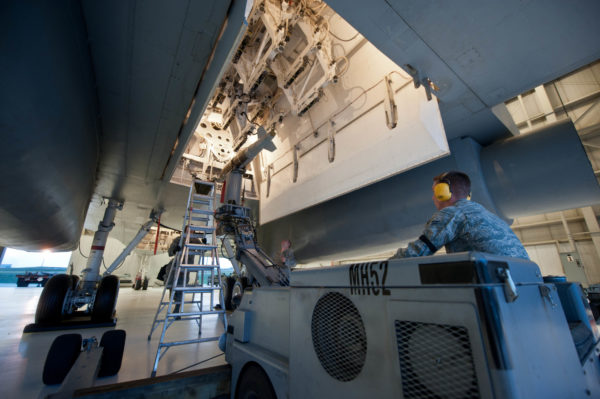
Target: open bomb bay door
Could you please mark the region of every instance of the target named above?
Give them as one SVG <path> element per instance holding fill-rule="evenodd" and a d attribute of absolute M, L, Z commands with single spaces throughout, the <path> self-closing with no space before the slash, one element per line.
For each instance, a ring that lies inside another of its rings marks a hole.
<path fill-rule="evenodd" d="M 365 186 L 448 154 L 448 147 L 435 93 L 436 85 L 409 65 L 397 66 L 325 3 L 320 1 L 265 1 L 255 1 L 247 17 L 247 28 L 208 105 L 184 154 L 184 167 L 200 178 L 208 180 L 220 174 L 225 165 L 239 152 L 258 141 L 259 126 L 275 134 L 273 141 L 277 148 L 271 152 L 263 151 L 248 168 L 247 178 L 254 179 L 248 186 L 260 200 L 260 224 L 265 223 Z"/>

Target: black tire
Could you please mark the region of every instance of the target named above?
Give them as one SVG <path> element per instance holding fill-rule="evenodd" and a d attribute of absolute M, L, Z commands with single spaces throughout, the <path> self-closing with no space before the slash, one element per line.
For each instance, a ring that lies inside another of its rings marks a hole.
<path fill-rule="evenodd" d="M 126 336 L 126 332 L 123 330 L 111 330 L 105 332 L 102 337 L 99 346 L 103 347 L 103 351 L 99 370 L 98 377 L 105 377 L 117 374 L 121 367 L 124 350 Z"/>
<path fill-rule="evenodd" d="M 17 287 L 26 287 L 28 286 L 28 282 L 27 282 L 22 278 L 18 278 L 17 283 Z"/>
<path fill-rule="evenodd" d="M 149 280 L 146 276 L 143 280 L 142 285 L 142 290 L 146 290 L 148 289 L 149 281 Z"/>
<path fill-rule="evenodd" d="M 225 276 L 225 277 L 221 279 L 223 296 L 225 304 L 225 309 L 228 310 L 233 310 L 231 301 L 232 297 L 232 296 L 233 285 L 235 284 L 235 280 L 233 277 L 229 276 Z"/>
<path fill-rule="evenodd" d="M 77 288 L 78 283 L 80 279 L 79 276 L 75 275 L 70 275 L 71 279 L 71 289 L 74 290 Z"/>
<path fill-rule="evenodd" d="M 141 286 L 142 286 L 142 282 L 141 279 L 138 279 L 136 278 L 133 288 L 135 289 L 133 290 L 140 290 Z"/>
<path fill-rule="evenodd" d="M 66 274 L 57 274 L 50 278 L 46 284 L 43 290 L 38 303 L 36 311 L 35 320 L 35 324 L 51 324 L 60 322 L 62 318 L 62 313 L 65 297 L 71 285 L 71 277 Z"/>
<path fill-rule="evenodd" d="M 235 397 L 237 399 L 252 399 L 256 398 L 265 399 L 277 399 L 275 392 L 267 374 L 258 364 L 252 363 L 244 368 L 238 381 Z"/>
<path fill-rule="evenodd" d="M 58 384 L 62 383 L 64 379 L 72 367 L 81 352 L 82 338 L 81 334 L 65 334 L 57 337 L 53 342 L 48 352 L 45 362 L 42 377 L 44 384 L 49 385 Z"/>
<path fill-rule="evenodd" d="M 111 275 L 102 278 L 98 287 L 92 311 L 92 321 L 97 322 L 107 322 L 111 320 L 114 312 L 118 295 L 119 285 L 119 280 L 117 276 Z"/>
<path fill-rule="evenodd" d="M 248 286 L 248 279 L 245 277 L 241 277 L 236 280 L 234 285 L 232 289 L 231 300 L 231 304 L 234 311 L 240 305 L 242 297 L 243 297 L 244 291 Z"/>

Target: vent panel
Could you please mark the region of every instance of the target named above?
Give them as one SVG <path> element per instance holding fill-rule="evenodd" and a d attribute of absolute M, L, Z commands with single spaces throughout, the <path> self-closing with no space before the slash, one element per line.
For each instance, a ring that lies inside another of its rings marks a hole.
<path fill-rule="evenodd" d="M 465 327 L 395 320 L 395 326 L 402 378 L 402 386 L 405 399 L 475 399 L 480 397 L 468 332 Z"/>
<path fill-rule="evenodd" d="M 330 292 L 319 299 L 313 311 L 311 327 L 313 344 L 314 349 L 321 364 L 330 376 L 340 381 L 351 381 L 359 375 L 364 365 L 367 348 L 367 341 L 363 321 L 357 309 L 349 298 L 337 292 Z"/>

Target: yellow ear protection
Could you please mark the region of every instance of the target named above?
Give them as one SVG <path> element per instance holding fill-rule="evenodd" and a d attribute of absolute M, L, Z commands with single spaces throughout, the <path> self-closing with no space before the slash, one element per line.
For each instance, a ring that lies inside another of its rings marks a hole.
<path fill-rule="evenodd" d="M 452 193 L 450 187 L 450 181 L 445 178 L 447 174 L 443 174 L 440 178 L 438 183 L 434 187 L 434 194 L 438 201 L 444 202 L 449 201 L 452 197 Z M 471 194 L 469 193 L 467 200 L 471 200 Z"/>
<path fill-rule="evenodd" d="M 452 197 L 452 193 L 450 189 L 450 183 L 449 181 L 444 179 L 444 174 L 439 181 L 434 187 L 434 194 L 438 201 L 449 201 Z"/>

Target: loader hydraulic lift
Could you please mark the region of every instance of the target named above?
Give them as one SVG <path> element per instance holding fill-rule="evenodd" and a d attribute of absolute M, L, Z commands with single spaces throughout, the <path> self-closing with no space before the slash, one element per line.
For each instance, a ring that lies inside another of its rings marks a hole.
<path fill-rule="evenodd" d="M 242 180 L 247 166 L 262 149 L 275 150 L 272 140 L 275 134 L 272 130 L 268 134 L 263 127 L 258 127 L 258 140 L 254 143 L 238 153 L 224 168 L 219 179 L 225 181 L 223 199 L 223 205 L 216 210 L 215 217 L 219 222 L 220 233 L 233 236 L 236 248 L 235 259 L 246 267 L 249 279 L 261 287 L 270 286 L 289 286 L 289 276 L 286 268 L 276 264 L 260 247 L 257 242 L 255 229 L 251 216 L 251 210 L 243 205 L 241 200 Z"/>

